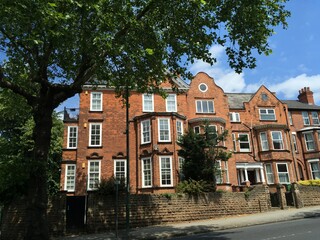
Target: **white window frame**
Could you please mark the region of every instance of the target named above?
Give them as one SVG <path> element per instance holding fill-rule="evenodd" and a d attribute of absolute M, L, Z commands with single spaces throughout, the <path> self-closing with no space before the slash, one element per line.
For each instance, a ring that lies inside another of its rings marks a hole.
<path fill-rule="evenodd" d="M 178 159 L 178 167 L 180 174 L 183 170 L 183 164 L 185 163 L 185 159 L 183 157 L 179 156 Z"/>
<path fill-rule="evenodd" d="M 229 172 L 228 161 L 223 161 L 224 163 L 224 172 L 223 172 L 225 177 L 226 183 L 229 183 L 230 179 L 229 181 Z"/>
<path fill-rule="evenodd" d="M 292 125 L 293 125 L 292 113 L 289 111 L 288 112 L 289 120 L 289 124 Z"/>
<path fill-rule="evenodd" d="M 184 134 L 183 127 L 183 122 L 179 120 L 177 120 L 176 123 L 176 127 L 177 141 L 179 141 L 183 135 Z"/>
<path fill-rule="evenodd" d="M 318 112 L 314 111 L 311 112 L 312 121 L 313 125 L 320 125 L 319 117 Z"/>
<path fill-rule="evenodd" d="M 268 151 L 269 149 L 268 137 L 267 132 L 260 132 L 260 136 L 261 148 L 262 151 Z M 265 138 L 264 140 L 263 138 L 263 134 Z"/>
<path fill-rule="evenodd" d="M 309 114 L 307 111 L 302 111 L 302 116 L 304 125 L 310 125 L 310 121 Z"/>
<path fill-rule="evenodd" d="M 276 118 L 275 109 L 269 108 L 260 108 L 259 111 L 260 120 L 265 121 L 272 121 L 276 120 Z M 262 113 L 262 111 L 265 111 L 265 113 Z M 263 118 L 266 117 L 266 119 Z M 270 117 L 272 118 L 269 118 Z"/>
<path fill-rule="evenodd" d="M 68 126 L 68 130 L 67 147 L 69 149 L 75 149 L 77 148 L 78 140 L 78 126 Z M 72 129 L 75 129 L 75 132 L 72 131 Z"/>
<path fill-rule="evenodd" d="M 151 123 L 150 119 L 142 121 L 141 122 L 141 144 L 146 144 L 151 142 Z"/>
<path fill-rule="evenodd" d="M 89 123 L 89 146 L 92 147 L 98 147 L 102 146 L 102 123 Z M 92 137 L 93 137 L 98 134 L 93 135 L 92 132 L 92 126 L 94 126 L 92 125 L 99 126 L 99 132 L 100 130 L 99 139 L 99 144 L 92 144 Z"/>
<path fill-rule="evenodd" d="M 127 168 L 126 159 L 115 159 L 114 162 L 114 178 L 120 180 L 120 182 L 122 182 L 126 183 L 127 170 L 125 169 Z M 118 175 L 123 175 L 123 178 L 119 178 Z M 121 167 L 120 168 L 124 167 L 124 170 L 118 168 Z M 119 164 L 120 164 L 120 166 L 116 166 Z"/>
<path fill-rule="evenodd" d="M 310 159 L 312 160 L 308 160 L 310 171 L 313 181 L 314 180 L 320 179 L 320 172 L 319 159 Z M 318 164 L 316 165 L 318 169 L 314 170 L 313 166 L 312 168 L 313 164 Z"/>
<path fill-rule="evenodd" d="M 102 111 L 103 96 L 102 92 L 91 92 L 90 95 L 90 111 Z M 99 95 L 100 96 L 99 99 L 95 97 Z"/>
<path fill-rule="evenodd" d="M 76 173 L 76 164 L 66 164 L 65 167 L 65 179 L 64 190 L 68 192 L 74 192 L 75 190 L 75 183 L 76 177 L 75 179 Z M 72 170 L 73 169 L 68 169 L 70 168 L 69 167 L 74 169 Z"/>
<path fill-rule="evenodd" d="M 194 133 L 196 134 L 200 134 L 201 132 L 201 126 L 194 126 L 193 130 L 194 128 Z"/>
<path fill-rule="evenodd" d="M 288 168 L 288 164 L 286 163 L 276 163 L 277 167 L 277 172 L 279 181 L 279 183 L 284 184 L 290 184 L 290 177 Z M 279 173 L 279 169 L 278 166 L 280 165 L 285 165 L 286 167 L 286 172 L 280 172 Z M 280 177 L 280 173 L 283 175 L 286 174 L 288 181 L 285 182 L 280 180 L 281 179 Z"/>
<path fill-rule="evenodd" d="M 269 184 L 274 184 L 274 175 L 272 165 L 271 163 L 267 163 L 266 165 L 265 163 L 265 170 L 267 182 Z M 271 168 L 268 168 L 269 167 Z"/>
<path fill-rule="evenodd" d="M 153 112 L 154 110 L 154 94 L 143 94 L 142 96 L 143 112 Z M 147 96 L 151 98 L 146 98 Z"/>
<path fill-rule="evenodd" d="M 229 118 L 231 122 L 240 122 L 240 114 L 237 112 L 230 112 L 229 114 Z"/>
<path fill-rule="evenodd" d="M 152 162 L 151 157 L 146 157 L 148 158 L 143 158 L 141 159 L 142 169 L 141 167 L 142 171 L 142 188 L 148 188 L 152 187 L 152 177 L 153 179 L 152 172 Z M 150 176 L 150 184 L 146 184 L 146 176 Z M 144 164 L 148 163 L 150 167 L 149 169 L 146 169 L 146 165 Z"/>
<path fill-rule="evenodd" d="M 313 134 L 313 132 L 305 132 L 303 133 L 305 142 L 306 150 L 309 151 L 314 151 L 315 149 L 315 142 Z M 307 139 L 307 136 L 311 136 L 311 139 Z M 310 148 L 311 144 L 313 147 L 314 148 Z"/>
<path fill-rule="evenodd" d="M 214 105 L 214 101 L 212 100 L 196 100 L 196 113 L 214 113 L 215 111 Z M 212 111 L 210 111 L 209 103 L 212 103 Z M 204 111 L 204 106 L 206 107 L 207 111 Z"/>
<path fill-rule="evenodd" d="M 176 94 L 168 94 L 168 95 L 166 99 L 166 111 L 169 112 L 177 112 L 177 98 Z"/>
<path fill-rule="evenodd" d="M 237 150 L 237 143 L 236 134 L 234 133 L 232 133 L 232 137 L 233 147 L 233 151 L 236 152 Z"/>
<path fill-rule="evenodd" d="M 292 132 L 292 138 L 294 150 L 296 152 L 298 152 L 297 139 L 296 133 L 294 132 Z"/>
<path fill-rule="evenodd" d="M 170 119 L 168 118 L 159 118 L 158 121 L 158 141 L 161 142 L 171 142 L 171 138 L 170 123 Z M 160 125 L 161 121 L 166 121 L 167 123 L 167 128 L 169 129 L 161 129 L 162 124 L 161 123 Z M 161 136 L 163 131 L 168 131 L 168 133 L 164 135 L 168 135 L 168 138 L 166 139 L 161 139 Z"/>
<path fill-rule="evenodd" d="M 159 158 L 159 162 L 160 178 L 160 186 L 163 187 L 172 187 L 173 185 L 172 167 L 172 157 L 170 156 L 160 156 Z M 163 171 L 165 171 L 166 175 L 170 177 L 170 184 L 167 184 L 163 183 Z M 162 163 L 162 162 L 165 158 L 166 161 L 169 160 L 170 168 L 163 168 Z"/>
<path fill-rule="evenodd" d="M 221 165 L 221 160 L 216 160 L 215 172 L 216 182 L 218 184 L 222 184 L 223 182 L 223 171 Z"/>
<path fill-rule="evenodd" d="M 282 132 L 280 131 L 271 131 L 271 135 L 272 143 L 273 150 L 280 150 L 284 150 L 284 143 L 282 135 Z M 273 135 L 273 133 L 279 133 L 280 138 L 279 139 L 275 139 Z M 275 148 L 275 144 L 277 141 L 280 145 L 280 148 L 278 149 L 279 148 Z"/>
<path fill-rule="evenodd" d="M 97 181 L 99 184 L 101 177 L 101 161 L 99 160 L 89 160 L 88 163 L 88 175 L 87 186 L 87 190 L 96 190 L 97 188 Z M 91 172 L 91 164 L 95 164 L 98 163 L 98 172 L 97 171 Z M 98 173 L 98 178 L 91 178 L 91 174 L 96 174 Z M 96 180 L 95 181 L 93 184 L 92 180 Z M 94 187 L 89 186 L 92 184 Z"/>
<path fill-rule="evenodd" d="M 250 152 L 251 147 L 250 145 L 250 141 L 249 134 L 247 133 L 239 133 L 238 136 L 239 148 L 240 152 Z M 245 141 L 241 140 L 240 134 L 242 137 L 242 135 L 246 135 L 247 137 L 247 141 Z M 241 143 L 246 144 L 248 144 L 248 148 L 241 148 Z"/>

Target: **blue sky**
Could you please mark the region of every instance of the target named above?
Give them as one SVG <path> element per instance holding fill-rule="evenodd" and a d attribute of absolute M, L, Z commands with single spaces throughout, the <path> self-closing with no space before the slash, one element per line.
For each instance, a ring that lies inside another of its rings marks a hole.
<path fill-rule="evenodd" d="M 241 75 L 237 74 L 229 68 L 226 59 L 223 48 L 219 46 L 212 46 L 211 51 L 218 56 L 218 63 L 212 67 L 198 60 L 190 69 L 192 73 L 202 71 L 207 73 L 215 79 L 216 83 L 220 86 L 227 92 L 254 92 L 263 84 L 272 91 L 276 92 L 278 99 L 289 99 L 293 100 L 297 99 L 299 88 L 308 87 L 314 92 L 314 97 L 316 104 L 320 105 L 320 20 L 319 16 L 320 10 L 320 0 L 291 0 L 287 5 L 287 9 L 291 12 L 291 16 L 288 20 L 288 29 L 284 30 L 280 27 L 276 29 L 276 34 L 269 39 L 269 43 L 273 51 L 271 55 L 267 56 L 263 55 L 257 57 L 257 67 L 254 69 L 246 69 Z"/>

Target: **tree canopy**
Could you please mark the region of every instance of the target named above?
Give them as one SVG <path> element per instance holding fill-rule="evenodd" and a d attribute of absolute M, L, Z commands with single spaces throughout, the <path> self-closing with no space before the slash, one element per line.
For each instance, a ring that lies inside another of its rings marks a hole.
<path fill-rule="evenodd" d="M 119 94 L 124 94 L 124 86 L 141 91 L 156 91 L 160 83 L 174 75 L 190 76 L 186 70 L 187 64 L 197 59 L 201 59 L 211 64 L 215 63 L 215 56 L 208 51 L 212 44 L 224 45 L 231 66 L 238 72 L 247 67 L 253 68 L 255 64 L 254 52 L 268 55 L 271 51 L 268 40 L 277 25 L 287 26 L 286 19 L 290 14 L 285 8 L 286 0 L 209 0 L 56 0 L 1 0 L 0 5 L 0 50 L 4 59 L 0 65 L 0 87 L 11 90 L 25 99 L 30 108 L 35 123 L 32 135 L 34 145 L 30 171 L 27 191 L 28 198 L 26 202 L 28 210 L 27 218 L 28 228 L 25 239 L 48 239 L 48 231 L 46 221 L 47 189 L 47 166 L 51 135 L 52 113 L 61 102 L 80 92 L 84 84 L 102 84 L 114 87 Z"/>
<path fill-rule="evenodd" d="M 32 156 L 33 145 L 32 135 L 34 124 L 30 109 L 23 98 L 20 96 L 15 94 L 8 90 L 4 90 L 0 92 L 0 179 L 0 205 L 9 202 L 12 198 L 26 194 L 26 188 L 30 170 L 33 166 L 29 163 Z M 48 190 L 50 194 L 54 194 L 60 189 L 60 165 L 62 153 L 63 129 L 63 123 L 55 113 L 53 117 L 52 139 L 50 149 L 48 161 Z"/>

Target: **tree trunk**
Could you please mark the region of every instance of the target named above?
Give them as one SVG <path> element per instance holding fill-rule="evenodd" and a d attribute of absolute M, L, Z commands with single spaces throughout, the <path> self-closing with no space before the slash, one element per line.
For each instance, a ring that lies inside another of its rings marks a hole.
<path fill-rule="evenodd" d="M 35 123 L 35 127 L 33 131 L 34 148 L 32 157 L 31 158 L 31 170 L 27 190 L 27 200 L 26 205 L 27 209 L 26 224 L 26 231 L 25 240 L 45 240 L 49 239 L 47 216 L 47 205 L 48 201 L 47 184 L 47 175 L 48 155 L 50 146 L 52 122 L 53 107 L 47 105 L 48 101 L 43 101 L 43 103 L 38 103 L 36 107 L 33 108 L 33 115 Z"/>

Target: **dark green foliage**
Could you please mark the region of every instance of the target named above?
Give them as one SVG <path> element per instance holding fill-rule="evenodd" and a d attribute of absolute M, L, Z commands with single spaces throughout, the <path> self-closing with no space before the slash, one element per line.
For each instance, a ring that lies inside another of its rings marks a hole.
<path fill-rule="evenodd" d="M 25 194 L 28 181 L 29 175 L 33 166 L 31 161 L 33 148 L 33 143 L 32 136 L 34 124 L 30 109 L 23 98 L 7 90 L 2 90 L 0 93 L 0 167 L 0 202 L 10 201 L 14 197 Z M 60 165 L 62 153 L 63 129 L 63 123 L 54 113 L 53 118 L 52 138 L 49 157 L 48 158 L 48 188 L 49 194 L 54 194 L 59 190 L 60 176 Z"/>
<path fill-rule="evenodd" d="M 211 184 L 203 180 L 198 180 L 198 181 L 191 179 L 187 180 L 186 180 L 179 183 L 176 188 L 177 193 L 185 193 L 193 195 L 195 195 L 206 192 L 213 192 L 214 190 L 214 186 Z"/>
<path fill-rule="evenodd" d="M 101 179 L 101 180 L 98 185 L 96 192 L 100 195 L 114 195 L 116 192 L 116 181 L 114 177 L 111 177 L 107 179 Z M 125 179 L 120 179 L 118 183 L 118 191 L 124 193 L 126 189 Z"/>

